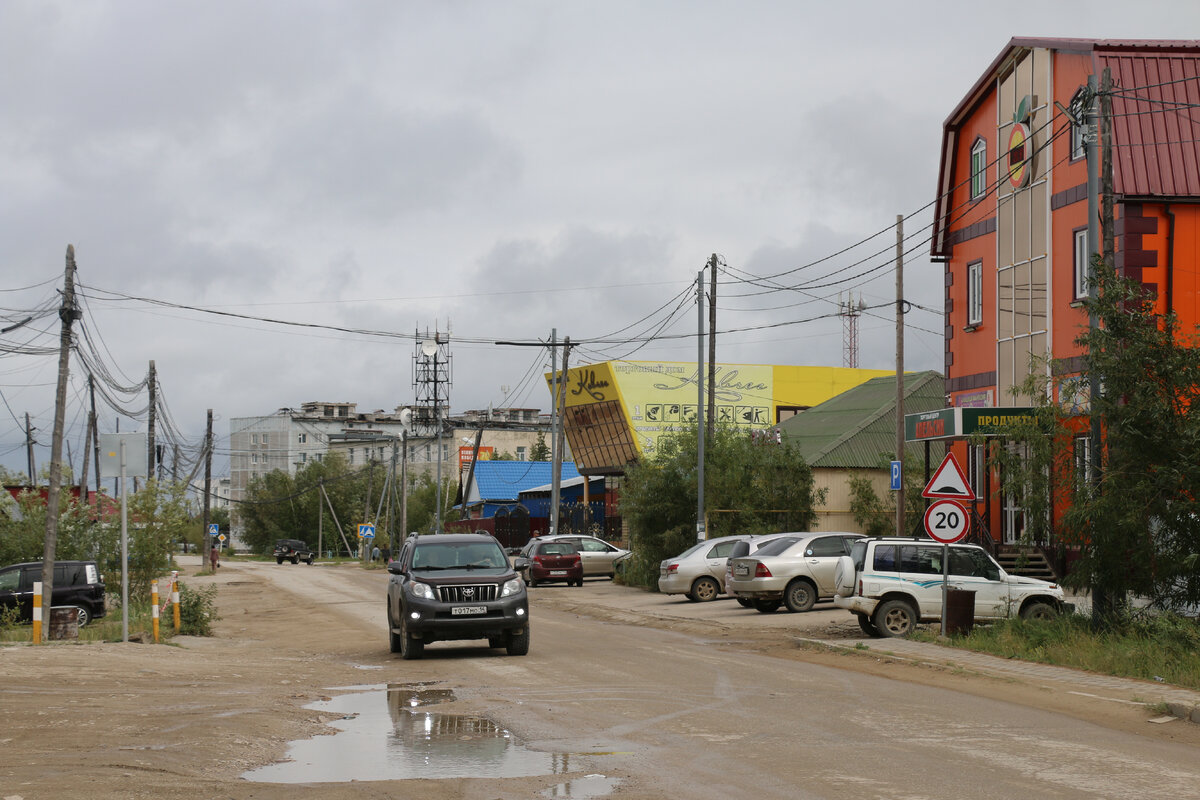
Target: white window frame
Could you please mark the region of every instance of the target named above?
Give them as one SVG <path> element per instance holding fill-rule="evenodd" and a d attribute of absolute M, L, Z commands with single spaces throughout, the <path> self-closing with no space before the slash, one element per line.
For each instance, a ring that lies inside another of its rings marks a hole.
<path fill-rule="evenodd" d="M 1088 243 L 1088 231 L 1086 227 L 1073 232 L 1074 293 L 1075 299 L 1079 300 L 1088 297 L 1088 279 L 1090 272 L 1090 255 Z"/>
<path fill-rule="evenodd" d="M 987 189 L 987 140 L 981 137 L 972 144 L 970 163 L 970 199 L 975 200 L 985 196 Z"/>
<path fill-rule="evenodd" d="M 299 433 L 297 439 L 298 443 L 303 444 L 307 442 L 307 433 Z"/>
<path fill-rule="evenodd" d="M 967 264 L 967 326 L 979 326 L 982 322 L 982 310 L 983 306 L 982 289 L 982 260 Z"/>

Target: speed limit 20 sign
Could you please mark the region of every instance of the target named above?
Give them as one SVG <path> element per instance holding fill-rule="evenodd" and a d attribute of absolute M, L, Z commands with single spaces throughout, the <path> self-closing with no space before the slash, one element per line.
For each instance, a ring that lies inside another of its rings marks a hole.
<path fill-rule="evenodd" d="M 970 521 L 965 507 L 957 501 L 948 499 L 941 499 L 930 505 L 924 516 L 924 527 L 929 536 L 939 542 L 947 544 L 957 542 L 968 534 Z"/>

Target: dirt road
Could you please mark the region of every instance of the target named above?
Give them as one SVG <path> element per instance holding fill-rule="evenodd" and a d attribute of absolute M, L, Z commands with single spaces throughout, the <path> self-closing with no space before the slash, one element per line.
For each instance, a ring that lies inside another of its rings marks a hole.
<path fill-rule="evenodd" d="M 180 638 L 171 646 L 133 644 L 0 647 L 0 799 L 84 798 L 477 798 L 582 797 L 1071 798 L 1183 797 L 1200 795 L 1196 725 L 1152 726 L 1141 706 L 1048 691 L 1041 686 L 901 664 L 879 655 L 841 655 L 797 648 L 792 633 L 851 636 L 856 627 L 837 612 L 757 615 L 724 600 L 701 606 L 590 581 L 583 588 L 541 587 L 531 592 L 533 647 L 528 657 L 515 658 L 468 643 L 433 644 L 422 661 L 403 662 L 388 652 L 384 616 L 385 571 L 343 567 L 227 562 L 216 577 L 186 580 L 219 585 L 217 636 L 208 639 Z"/>

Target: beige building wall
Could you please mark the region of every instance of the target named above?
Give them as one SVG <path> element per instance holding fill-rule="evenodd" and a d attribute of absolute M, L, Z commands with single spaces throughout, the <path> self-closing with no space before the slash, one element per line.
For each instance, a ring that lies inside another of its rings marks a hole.
<path fill-rule="evenodd" d="M 851 497 L 849 479 L 857 475 L 869 478 L 877 495 L 884 499 L 890 492 L 890 474 L 884 470 L 860 470 L 813 468 L 815 490 L 827 490 L 826 502 L 816 510 L 819 517 L 814 530 L 827 531 L 864 532 L 855 520 L 850 510 Z"/>

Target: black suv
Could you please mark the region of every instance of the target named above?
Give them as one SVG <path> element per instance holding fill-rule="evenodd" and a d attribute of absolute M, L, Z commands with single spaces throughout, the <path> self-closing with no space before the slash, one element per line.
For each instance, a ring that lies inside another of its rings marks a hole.
<path fill-rule="evenodd" d="M 303 561 L 312 566 L 314 559 L 314 552 L 302 540 L 288 539 L 281 539 L 276 542 L 273 554 L 278 564 L 282 564 L 285 560 L 289 560 L 293 565 Z"/>
<path fill-rule="evenodd" d="M 389 577 L 387 611 L 391 652 L 400 653 L 403 659 L 420 659 L 425 644 L 443 640 L 487 639 L 489 647 L 505 647 L 509 655 L 527 655 L 530 643 L 527 596 L 523 581 L 511 567 L 504 552 L 495 538 L 486 534 L 441 534 L 437 535 L 412 535 L 407 539 L 395 560 L 388 565 Z"/>
<path fill-rule="evenodd" d="M 94 561 L 60 561 L 55 563 L 52 607 L 78 608 L 78 625 L 83 628 L 91 619 L 105 616 L 105 585 Z M 32 622 L 32 613 L 34 583 L 42 580 L 43 563 L 39 562 L 28 562 L 0 568 L 0 608 L 6 609 L 17 608 L 19 621 Z"/>

